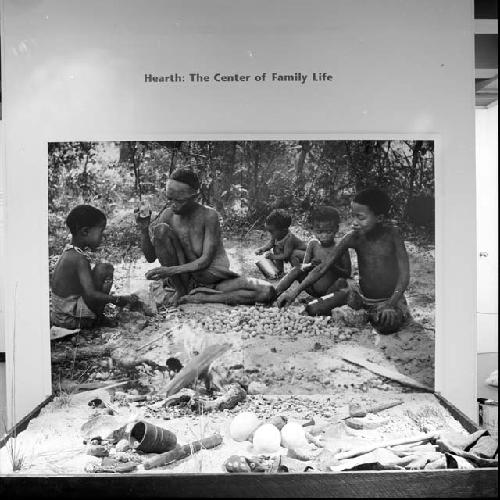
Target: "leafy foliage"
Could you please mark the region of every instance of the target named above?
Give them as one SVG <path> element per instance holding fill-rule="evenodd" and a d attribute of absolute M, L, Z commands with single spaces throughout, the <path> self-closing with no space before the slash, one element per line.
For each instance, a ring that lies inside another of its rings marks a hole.
<path fill-rule="evenodd" d="M 201 178 L 200 198 L 202 202 L 216 208 L 222 216 L 225 230 L 233 232 L 247 232 L 250 228 L 261 226 L 266 215 L 274 208 L 288 208 L 297 222 L 305 221 L 310 208 L 319 203 L 336 205 L 347 217 L 347 209 L 354 193 L 364 187 L 378 186 L 387 191 L 393 202 L 392 217 L 408 229 L 415 230 L 418 226 L 432 238 L 434 211 L 434 151 L 432 141 L 208 141 L 146 142 L 136 141 L 114 142 L 76 142 L 50 143 L 48 152 L 49 176 L 48 202 L 49 206 L 49 242 L 51 254 L 60 252 L 64 244 L 65 230 L 64 219 L 71 208 L 80 203 L 90 203 L 102 209 L 113 223 L 109 225 L 110 241 L 123 251 L 137 245 L 138 241 L 134 226 L 133 211 L 140 199 L 149 198 L 154 210 L 159 210 L 165 204 L 164 189 L 165 183 L 172 171 L 180 166 L 194 169 Z"/>

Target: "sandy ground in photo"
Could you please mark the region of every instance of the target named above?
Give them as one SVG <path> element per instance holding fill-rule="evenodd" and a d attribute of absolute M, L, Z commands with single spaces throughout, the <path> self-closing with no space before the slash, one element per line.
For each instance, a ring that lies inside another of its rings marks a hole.
<path fill-rule="evenodd" d="M 353 355 L 411 377 L 420 383 L 432 387 L 434 381 L 434 251 L 407 243 L 411 269 L 411 282 L 406 295 L 414 320 L 397 334 L 380 336 L 364 320 L 363 314 L 344 307 L 330 317 L 312 318 L 302 315 L 303 305 L 299 303 L 285 310 L 261 306 L 188 305 L 177 308 L 163 308 L 154 317 L 124 310 L 118 314 L 119 324 L 55 341 L 51 344 L 53 356 L 66 356 L 65 360 L 53 364 L 54 392 L 59 395 L 12 443 L 22 455 L 21 472 L 48 474 L 55 473 L 81 473 L 88 462 L 96 459 L 87 455 L 79 430 L 95 411 L 87 405 L 92 393 L 77 393 L 76 383 L 102 382 L 127 379 L 129 383 L 124 390 L 133 388 L 140 393 L 148 392 L 159 396 L 169 380 L 168 376 L 145 365 L 131 370 L 124 367 L 119 358 L 139 355 L 160 365 L 173 356 L 185 363 L 209 344 L 230 343 L 230 349 L 213 363 L 213 367 L 225 382 L 239 382 L 248 387 L 251 395 L 234 410 L 212 413 L 200 416 L 174 408 L 163 414 L 157 422 L 176 433 L 181 445 L 219 431 L 224 437 L 223 445 L 213 450 L 206 450 L 167 468 L 176 472 L 221 472 L 224 460 L 233 454 L 253 455 L 250 442 L 237 443 L 228 436 L 228 427 L 233 415 L 244 409 L 255 411 L 262 419 L 283 415 L 299 421 L 331 419 L 351 401 L 366 404 L 402 397 L 404 404 L 381 413 L 388 421 L 375 431 L 356 431 L 349 429 L 351 439 L 370 440 L 408 435 L 421 431 L 424 420 L 428 429 L 451 428 L 461 430 L 461 426 L 443 409 L 432 394 L 419 393 L 344 360 L 344 355 Z M 252 252 L 268 238 L 264 232 L 254 230 L 244 241 L 224 239 L 233 270 L 249 276 L 262 277 L 255 265 L 257 258 Z M 146 286 L 143 273 L 159 264 L 149 264 L 140 258 L 137 262 L 115 264 L 115 293 L 127 293 Z M 120 406 L 120 415 L 126 420 L 145 416 L 150 421 L 156 421 L 145 403 Z M 9 469 L 9 448 L 1 449 L 0 464 L 2 472 Z M 78 356 L 84 350 L 100 349 L 102 355 L 87 357 Z"/>

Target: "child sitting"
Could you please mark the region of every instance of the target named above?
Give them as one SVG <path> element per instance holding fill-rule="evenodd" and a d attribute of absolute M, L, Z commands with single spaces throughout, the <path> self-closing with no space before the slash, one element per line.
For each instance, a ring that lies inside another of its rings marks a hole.
<path fill-rule="evenodd" d="M 274 262 L 279 274 L 277 275 L 282 275 L 284 271 L 284 264 L 289 263 L 294 267 L 299 266 L 304 258 L 306 247 L 306 243 L 295 235 L 289 230 L 292 220 L 290 216 L 283 210 L 274 210 L 266 219 L 265 224 L 266 230 L 270 233 L 271 237 L 270 241 L 264 246 L 256 250 L 255 254 L 259 255 L 265 252 L 265 257 Z"/>
<path fill-rule="evenodd" d="M 359 271 L 359 285 L 350 279 L 346 288 L 311 303 L 308 312 L 312 314 L 329 314 L 332 308 L 346 304 L 355 309 L 367 309 L 372 325 L 381 333 L 395 333 L 411 318 L 404 295 L 409 283 L 409 263 L 404 241 L 398 228 L 384 221 L 390 207 L 390 200 L 386 193 L 375 187 L 358 192 L 352 203 L 353 229 L 337 245 L 329 259 L 317 266 L 297 288 L 282 294 L 278 299 L 278 306 L 290 304 L 301 291 L 310 287 L 323 276 L 337 262 L 348 248 L 353 248 L 357 255 Z"/>
<path fill-rule="evenodd" d="M 278 296 L 289 288 L 295 281 L 302 282 L 307 275 L 311 272 L 313 268 L 328 260 L 336 247 L 335 236 L 339 229 L 340 219 L 339 212 L 332 206 L 320 206 L 311 211 L 311 218 L 312 228 L 315 238 L 308 243 L 303 261 L 302 266 L 293 268 L 277 285 L 276 290 Z M 345 279 L 351 276 L 351 263 L 349 254 L 346 250 L 342 255 L 337 263 L 328 269 L 325 274 L 309 287 L 305 291 L 310 295 L 317 298 L 337 291 L 346 287 L 347 283 Z"/>
<path fill-rule="evenodd" d="M 79 205 L 69 212 L 66 222 L 72 235 L 71 244 L 66 245 L 58 261 L 52 276 L 51 289 L 51 312 L 50 316 L 52 325 L 69 329 L 84 328 L 92 328 L 102 317 L 105 304 L 110 303 L 120 306 L 137 302 L 137 297 L 133 295 L 115 296 L 109 294 L 113 283 L 113 266 L 108 263 L 98 263 L 91 269 L 89 258 L 83 249 L 95 250 L 100 245 L 106 224 L 106 217 L 103 212 L 89 205 Z"/>

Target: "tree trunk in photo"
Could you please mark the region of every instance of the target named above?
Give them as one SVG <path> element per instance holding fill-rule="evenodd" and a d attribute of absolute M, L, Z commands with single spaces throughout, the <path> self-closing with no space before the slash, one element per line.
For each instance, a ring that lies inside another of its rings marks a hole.
<path fill-rule="evenodd" d="M 253 199 L 252 208 L 256 208 L 258 206 L 259 198 L 258 180 L 260 167 L 260 151 L 257 151 L 254 156 L 253 169 L 253 190 L 252 188 L 253 195 Z"/>
<path fill-rule="evenodd" d="M 296 156 L 295 169 L 295 190 L 298 196 L 302 198 L 304 194 L 304 166 L 306 157 L 309 152 L 311 148 L 310 141 L 299 141 L 300 151 Z"/>
<path fill-rule="evenodd" d="M 178 151 L 177 149 L 172 149 L 171 152 L 170 162 L 169 169 L 169 174 L 170 176 L 175 169 Z"/>
<path fill-rule="evenodd" d="M 119 144 L 119 162 L 122 163 L 132 163 L 133 161 L 134 143 L 129 141 L 121 141 Z"/>
<path fill-rule="evenodd" d="M 408 184 L 408 193 L 406 203 L 405 212 L 405 217 L 409 216 L 408 215 L 410 205 L 413 198 L 415 185 L 415 180 L 418 172 L 417 168 L 420 158 L 420 152 L 423 145 L 423 141 L 415 141 L 412 148 L 412 163 L 410 171 L 409 179 Z"/>
<path fill-rule="evenodd" d="M 142 160 L 142 150 L 141 152 L 142 147 L 139 142 L 136 142 L 133 151 L 133 168 L 135 184 L 135 189 L 138 194 L 140 200 L 142 194 L 141 192 L 140 171 L 140 167 Z"/>

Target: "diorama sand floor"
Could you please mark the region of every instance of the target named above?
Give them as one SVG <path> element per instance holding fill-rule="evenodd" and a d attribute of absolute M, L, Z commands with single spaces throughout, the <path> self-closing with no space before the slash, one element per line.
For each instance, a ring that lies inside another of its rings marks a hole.
<path fill-rule="evenodd" d="M 197 416 L 173 409 L 155 421 L 175 432 L 181 445 L 219 431 L 225 439 L 219 448 L 202 451 L 190 458 L 166 468 L 171 472 L 221 472 L 223 462 L 232 454 L 253 454 L 250 443 L 238 443 L 230 439 L 227 429 L 233 415 L 245 409 L 256 411 L 263 419 L 281 415 L 300 421 L 331 419 L 350 402 L 375 403 L 401 396 L 405 404 L 380 413 L 388 418 L 387 423 L 375 431 L 349 431 L 353 440 L 372 440 L 411 435 L 423 428 L 462 428 L 442 407 L 432 394 L 416 393 L 370 371 L 345 361 L 342 356 L 352 355 L 404 374 L 431 388 L 434 382 L 434 259 L 433 248 L 424 249 L 407 243 L 411 269 L 411 282 L 406 295 L 414 320 L 397 334 L 383 336 L 376 333 L 358 314 L 343 308 L 335 317 L 312 319 L 301 315 L 303 305 L 297 304 L 284 311 L 273 307 L 257 306 L 192 305 L 162 309 L 155 317 L 123 310 L 118 314 L 119 326 L 103 328 L 54 341 L 52 345 L 53 356 L 59 356 L 59 362 L 53 364 L 54 391 L 60 395 L 46 407 L 11 444 L 0 451 L 0 470 L 9 471 L 9 449 L 16 448 L 23 458 L 21 472 L 46 474 L 57 473 L 82 473 L 87 462 L 98 459 L 88 456 L 80 434 L 80 426 L 89 419 L 93 411 L 88 405 L 92 393 L 79 392 L 77 384 L 93 382 L 105 384 L 118 380 L 128 380 L 126 389 L 161 396 L 169 377 L 144 365 L 130 371 L 121 360 L 136 355 L 164 366 L 166 358 L 177 357 L 183 364 L 209 344 L 229 343 L 231 348 L 211 365 L 225 382 L 239 382 L 250 389 L 248 399 L 233 410 Z M 243 246 L 239 241 L 225 241 L 233 270 L 249 276 L 259 277 L 252 249 L 264 241 L 264 233 L 253 232 L 252 244 Z M 115 266 L 115 289 L 117 293 L 126 293 L 145 286 L 144 273 L 156 265 L 141 260 L 131 263 L 122 263 Z M 143 417 L 154 423 L 155 419 L 143 403 L 119 407 L 124 420 Z M 83 357 L 78 355 L 83 349 L 96 350 L 97 355 Z"/>
<path fill-rule="evenodd" d="M 235 442 L 229 435 L 229 425 L 234 415 L 243 410 L 255 411 L 263 420 L 268 416 L 282 415 L 299 422 L 306 422 L 311 415 L 319 422 L 332 418 L 348 396 L 344 393 L 334 396 L 249 396 L 245 402 L 233 410 L 198 416 L 193 415 L 174 418 L 169 420 L 146 418 L 150 422 L 168 429 L 176 434 L 181 445 L 218 433 L 223 436 L 223 443 L 217 448 L 201 451 L 183 460 L 161 468 L 146 471 L 140 468 L 136 473 L 219 473 L 224 472 L 223 463 L 232 455 L 255 456 L 251 442 Z M 8 450 L 14 450 L 22 460 L 21 473 L 49 475 L 54 474 L 83 474 L 85 465 L 101 460 L 86 454 L 87 447 L 83 443 L 80 427 L 97 412 L 88 406 L 87 400 L 96 395 L 96 391 L 67 398 L 57 398 L 43 409 L 38 417 L 32 420 L 27 429 L 0 451 L 0 469 L 2 473 L 12 472 Z M 387 422 L 377 429 L 359 431 L 344 427 L 345 432 L 340 439 L 333 435 L 325 441 L 326 448 L 333 448 L 339 445 L 358 445 L 416 435 L 423 431 L 430 432 L 447 429 L 465 433 L 461 425 L 440 404 L 434 395 L 423 393 L 402 393 L 398 391 L 384 391 L 372 390 L 363 397 L 351 394 L 353 401 L 387 401 L 398 397 L 404 400 L 403 404 L 378 413 Z M 120 407 L 119 417 L 124 422 L 145 416 L 144 407 Z M 287 449 L 281 448 L 278 453 L 286 454 Z"/>

